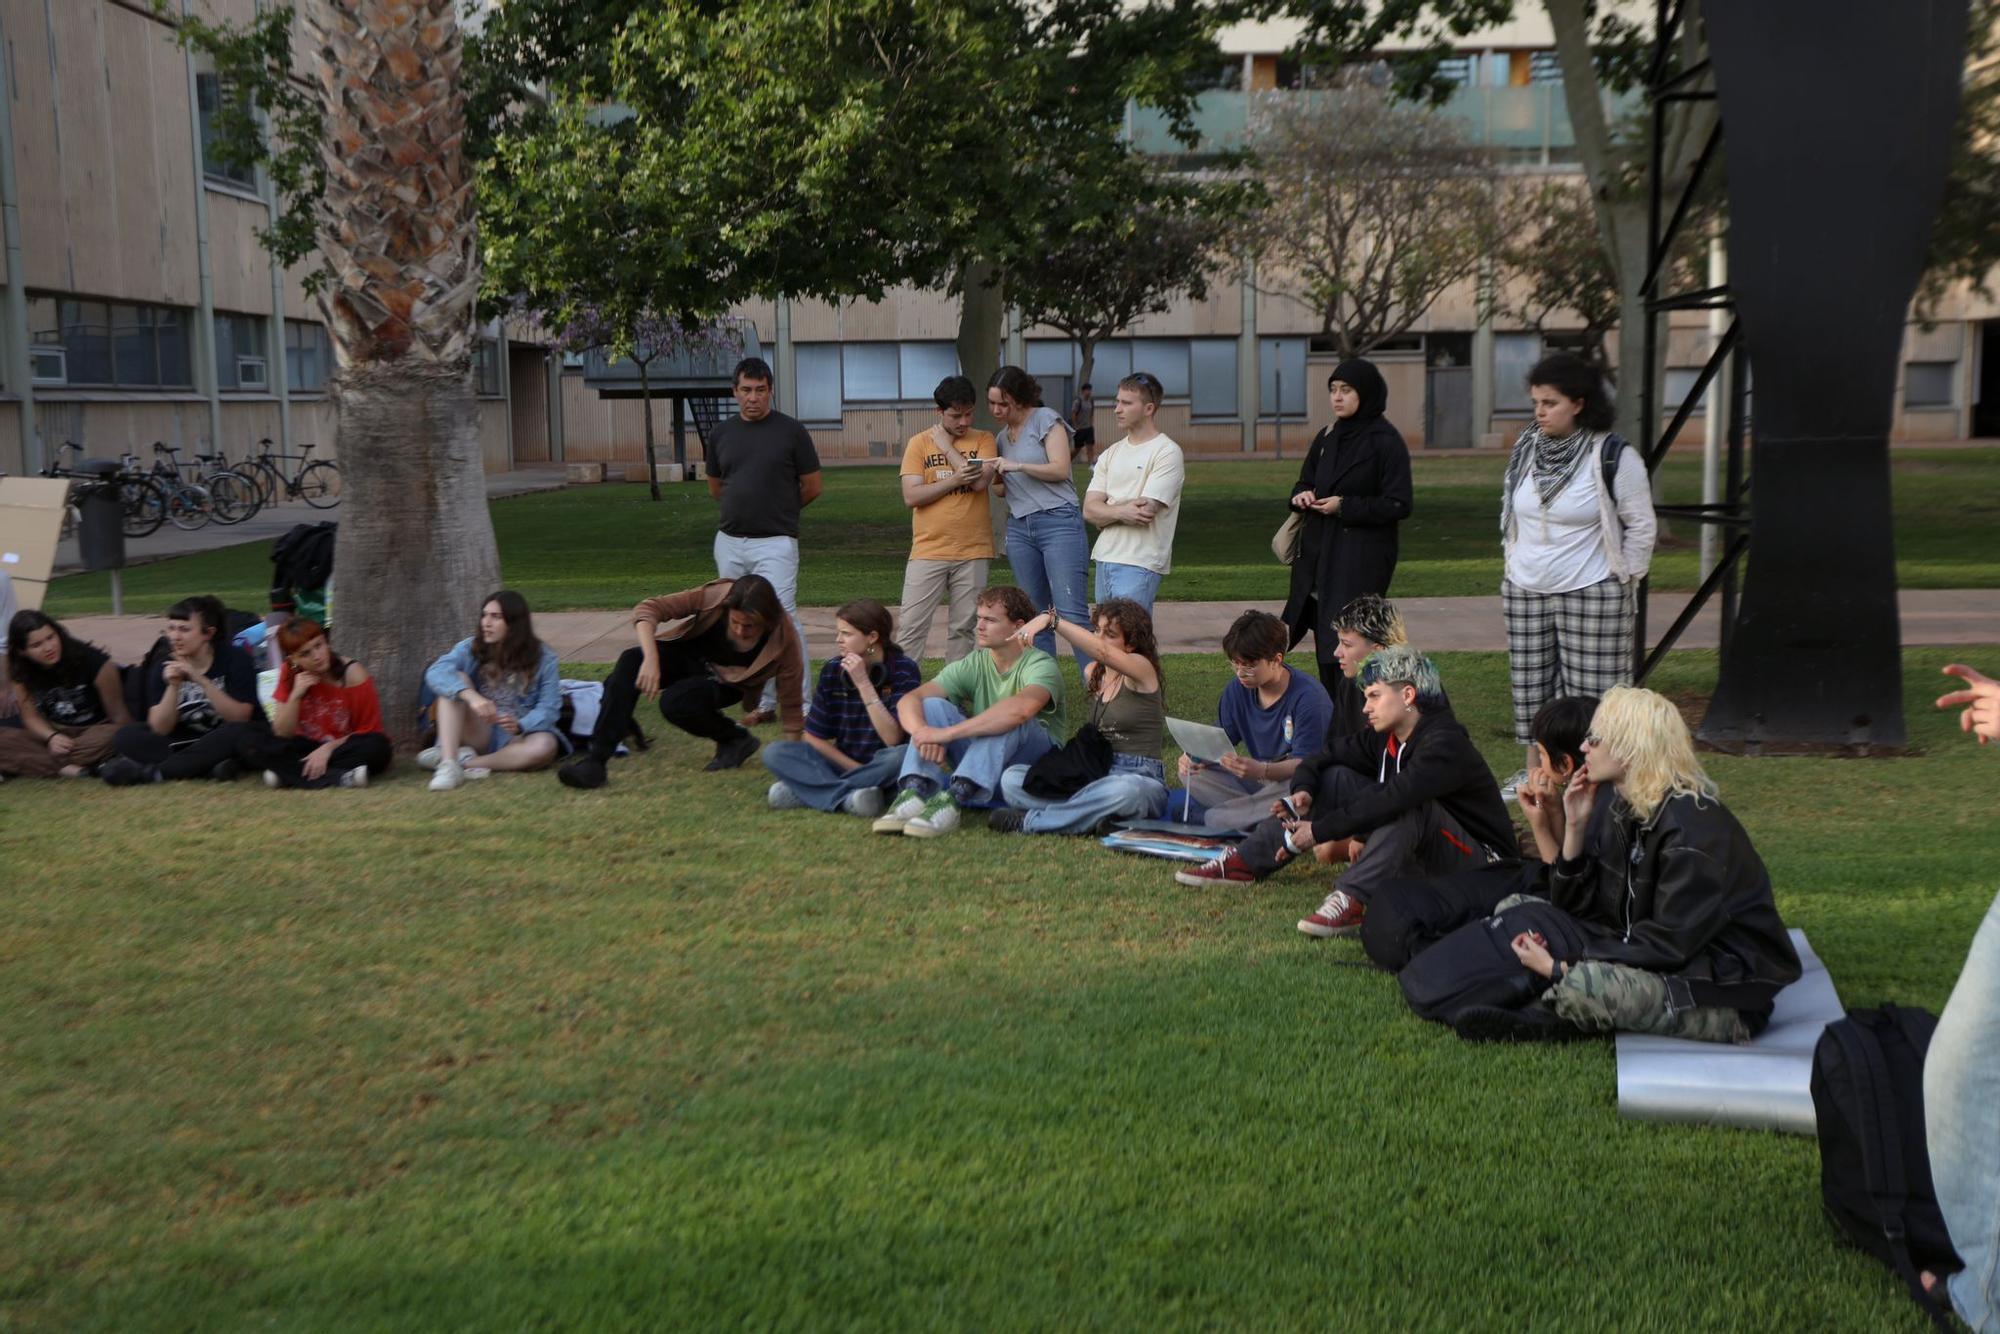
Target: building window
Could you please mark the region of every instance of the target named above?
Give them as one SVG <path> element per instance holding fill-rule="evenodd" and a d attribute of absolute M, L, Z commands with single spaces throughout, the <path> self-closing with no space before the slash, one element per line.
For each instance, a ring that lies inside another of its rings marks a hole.
<path fill-rule="evenodd" d="M 224 91 L 219 75 L 210 72 L 196 74 L 197 95 L 204 173 L 209 178 L 254 189 L 256 180 L 254 167 L 232 165 L 222 160 L 218 150 L 220 135 L 215 121 L 223 106 Z"/>
<path fill-rule="evenodd" d="M 1194 417 L 1234 417 L 1238 411 L 1237 378 L 1237 340 L 1233 338 L 1200 338 L 1189 340 L 1190 380 L 1190 410 Z"/>
<path fill-rule="evenodd" d="M 319 323 L 287 320 L 285 326 L 285 358 L 287 387 L 290 392 L 312 393 L 323 392 L 331 375 L 332 361 L 330 337 L 325 327 Z"/>
<path fill-rule="evenodd" d="M 1494 340 L 1494 406 L 1496 411 L 1526 413 L 1532 411 L 1526 377 L 1542 355 L 1542 339 L 1540 334 L 1532 332 L 1496 333 Z"/>
<path fill-rule="evenodd" d="M 1163 397 L 1170 399 L 1186 398 L 1189 394 L 1189 360 L 1188 341 L 1184 339 L 1151 338 L 1132 341 L 1132 365 L 1134 371 L 1145 371 L 1155 376 L 1161 384 Z"/>
<path fill-rule="evenodd" d="M 1302 337 L 1258 338 L 1258 349 L 1260 389 L 1260 411 L 1262 415 L 1302 418 L 1306 415 L 1306 366 L 1307 340 Z"/>
<path fill-rule="evenodd" d="M 899 349 L 902 398 L 909 400 L 933 401 L 938 383 L 959 373 L 956 346 L 949 342 L 904 342 Z"/>
<path fill-rule="evenodd" d="M 30 297 L 30 337 L 39 378 L 52 379 L 59 367 L 65 384 L 75 387 L 153 389 L 192 388 L 188 311 L 169 307 L 45 297 Z"/>
<path fill-rule="evenodd" d="M 796 345 L 794 354 L 796 383 L 795 404 L 799 421 L 838 424 L 842 417 L 841 370 L 841 346 L 831 343 Z"/>
<path fill-rule="evenodd" d="M 1529 60 L 1529 74 L 1530 82 L 1536 84 L 1561 84 L 1562 75 L 1558 55 L 1554 50 L 1532 51 Z"/>
<path fill-rule="evenodd" d="M 1668 368 L 1665 373 L 1662 389 L 1663 402 L 1662 406 L 1664 411 L 1677 411 L 1688 398 L 1702 372 L 1696 368 Z M 1708 393 L 1706 388 L 1696 405 L 1697 409 L 1706 409 Z"/>
<path fill-rule="evenodd" d="M 843 399 L 849 403 L 893 403 L 901 397 L 898 346 L 890 343 L 848 343 L 841 345 Z"/>
<path fill-rule="evenodd" d="M 1905 407 L 1909 409 L 1948 409 L 1956 406 L 1956 383 L 1958 362 L 1911 362 L 1906 365 Z"/>
<path fill-rule="evenodd" d="M 270 388 L 264 318 L 255 316 L 219 313 L 215 317 L 215 336 L 218 388 L 262 393 Z"/>
<path fill-rule="evenodd" d="M 499 344 L 495 339 L 483 338 L 477 342 L 474 358 L 475 391 L 481 397 L 501 397 L 501 375 L 499 361 Z"/>

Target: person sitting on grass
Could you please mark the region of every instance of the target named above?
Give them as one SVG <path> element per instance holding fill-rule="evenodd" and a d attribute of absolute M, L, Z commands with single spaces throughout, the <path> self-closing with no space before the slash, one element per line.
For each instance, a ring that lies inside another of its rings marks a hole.
<path fill-rule="evenodd" d="M 100 766 L 100 776 L 114 787 L 202 777 L 231 781 L 241 772 L 237 754 L 243 742 L 254 739 L 266 724 L 257 702 L 256 673 L 252 660 L 223 634 L 225 609 L 219 599 L 204 595 L 184 599 L 168 609 L 166 637 L 170 652 L 145 670 L 141 692 L 145 719 L 120 728 L 113 742 L 119 755 Z"/>
<path fill-rule="evenodd" d="M 1055 658 L 1015 636 L 1037 614 L 1026 594 L 1014 586 L 991 586 L 977 596 L 974 652 L 944 667 L 937 676 L 902 698 L 897 716 L 910 741 L 905 751 L 898 792 L 886 813 L 872 825 L 875 832 L 929 838 L 948 834 L 960 825 L 961 806 L 993 804 L 1008 766 L 1036 761 L 1054 745 L 1043 720 L 1062 716 L 1062 682 Z"/>
<path fill-rule="evenodd" d="M 638 697 L 656 700 L 663 719 L 680 730 L 715 743 L 715 753 L 703 768 L 714 773 L 737 768 L 759 751 L 758 738 L 722 712 L 733 703 L 754 707 L 767 684 L 774 682 L 784 738 L 796 742 L 804 736 L 802 685 L 805 667 L 802 644 L 773 584 L 759 574 L 713 580 L 698 587 L 643 600 L 631 612 L 638 646 L 624 651 L 607 680 L 587 753 L 559 771 L 562 784 L 579 789 L 601 788 L 607 781 L 607 763 L 629 732 Z"/>
<path fill-rule="evenodd" d="M 1156 819 L 1167 800 L 1162 755 L 1165 727 L 1164 686 L 1152 618 L 1134 599 L 1114 598 L 1099 604 L 1092 613 L 1097 632 L 1061 620 L 1050 611 L 1035 617 L 1014 633 L 1024 647 L 1048 627 L 1092 661 L 1085 680 L 1091 696 L 1091 722 L 1112 748 L 1110 773 L 1088 782 L 1067 798 L 1050 799 L 1028 790 L 1029 764 L 1011 765 L 1002 775 L 1002 791 L 1009 805 L 991 812 L 988 826 L 997 832 L 1106 834 L 1115 819 Z"/>
<path fill-rule="evenodd" d="M 1333 657 L 1345 679 L 1356 681 L 1362 664 L 1368 657 L 1386 648 L 1406 645 L 1409 641 L 1404 621 L 1394 604 L 1377 594 L 1362 594 L 1346 604 L 1330 623 L 1336 639 Z M 1329 736 L 1357 733 L 1368 726 L 1359 689 L 1336 691 L 1333 696 Z"/>
<path fill-rule="evenodd" d="M 119 669 L 101 649 L 72 637 L 59 622 L 38 610 L 16 612 L 8 624 L 6 658 L 12 696 L 18 704 L 21 726 L 0 727 L 0 776 L 82 777 L 113 754 L 116 732 L 131 721 L 121 689 Z"/>
<path fill-rule="evenodd" d="M 383 727 L 378 696 L 372 679 L 362 664 L 335 656 L 322 626 L 310 619 L 291 617 L 278 630 L 278 642 L 284 657 L 275 689 L 272 733 L 245 747 L 242 760 L 263 768 L 265 784 L 273 788 L 365 787 L 371 774 L 380 775 L 390 768 L 394 748 Z"/>
<path fill-rule="evenodd" d="M 1198 764 L 1182 754 L 1178 772 L 1185 789 L 1186 803 L 1169 800 L 1168 810 L 1186 820 L 1198 819 L 1211 829 L 1245 828 L 1265 818 L 1273 802 L 1287 794 L 1289 780 L 1301 761 L 1323 748 L 1333 706 L 1321 682 L 1289 667 L 1283 661 L 1290 633 L 1283 621 L 1270 613 L 1252 610 L 1239 615 L 1222 638 L 1222 646 L 1235 675 L 1224 687 L 1217 703 L 1217 723 L 1232 742 L 1248 749 L 1248 756 L 1229 754 L 1211 764 Z"/>
<path fill-rule="evenodd" d="M 1330 738 L 1326 749 L 1300 765 L 1290 781 L 1290 795 L 1234 851 L 1175 877 L 1183 884 L 1251 883 L 1326 841 L 1362 837 L 1363 847 L 1317 911 L 1297 923 L 1301 933 L 1316 937 L 1349 935 L 1361 928 L 1369 895 L 1393 880 L 1419 875 L 1439 875 L 1515 858 L 1516 837 L 1492 774 L 1467 733 L 1444 704 L 1435 665 L 1411 647 L 1403 646 L 1372 654 L 1358 673 L 1369 729 Z"/>
<path fill-rule="evenodd" d="M 1584 765 L 1563 791 L 1564 826 L 1561 856 L 1552 869 L 1546 901 L 1574 920 L 1585 942 L 1576 958 L 1553 958 L 1541 933 L 1521 932 L 1510 943 L 1521 964 L 1545 983 L 1536 1002 L 1520 1010 L 1476 1006 L 1455 1017 L 1457 1033 L 1471 1040 L 1522 1041 L 1555 1040 L 1617 1030 L 1714 1042 L 1746 1042 L 1765 1027 L 1778 991 L 1801 976 L 1801 966 L 1775 905 L 1770 878 L 1746 831 L 1724 805 L 1696 758 L 1688 728 L 1671 701 L 1643 687 L 1613 687 L 1600 702 L 1584 745 Z M 1501 915 L 1528 895 L 1501 901 Z"/>
<path fill-rule="evenodd" d="M 469 779 L 483 779 L 495 772 L 522 772 L 546 767 L 569 747 L 560 730 L 560 672 L 556 653 L 536 637 L 527 601 L 517 591 L 501 590 L 483 601 L 476 635 L 461 641 L 431 664 L 424 677 L 425 688 L 435 696 L 437 744 L 418 753 L 418 766 L 436 770 L 428 788 L 434 792 L 456 789 Z"/>
<path fill-rule="evenodd" d="M 806 807 L 825 812 L 841 811 L 869 818 L 880 816 L 885 804 L 884 793 L 900 773 L 906 736 L 895 714 L 902 697 L 921 685 L 920 669 L 892 637 L 894 625 L 890 612 L 877 600 L 864 597 L 843 605 L 835 615 L 835 642 L 840 654 L 823 664 L 806 720 L 804 741 L 775 741 L 764 746 L 760 758 L 776 778 L 766 797 L 773 810 Z"/>

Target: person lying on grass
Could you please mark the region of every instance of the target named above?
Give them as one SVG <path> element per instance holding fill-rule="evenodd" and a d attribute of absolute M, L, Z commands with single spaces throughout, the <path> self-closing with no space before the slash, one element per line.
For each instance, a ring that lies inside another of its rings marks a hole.
<path fill-rule="evenodd" d="M 0 727 L 0 776 L 82 777 L 114 753 L 116 732 L 131 721 L 123 696 L 118 668 L 101 649 L 72 637 L 58 621 L 37 610 L 17 612 L 9 622 L 6 655 L 12 696 L 18 704 L 21 727 Z"/>
<path fill-rule="evenodd" d="M 231 780 L 241 771 L 236 757 L 240 744 L 267 723 L 257 704 L 256 670 L 249 656 L 232 644 L 223 632 L 225 609 L 217 597 L 202 595 L 184 599 L 167 610 L 166 639 L 170 652 L 146 670 L 142 687 L 144 719 L 121 728 L 113 740 L 119 755 L 100 766 L 100 775 L 109 785 L 120 786 L 202 777 Z"/>
<path fill-rule="evenodd" d="M 802 644 L 774 586 L 761 575 L 744 575 L 641 601 L 632 610 L 637 646 L 623 652 L 607 681 L 587 754 L 558 771 L 562 784 L 586 790 L 605 786 L 607 762 L 629 732 L 638 697 L 657 700 L 662 717 L 672 726 L 716 744 L 704 771 L 718 772 L 739 767 L 759 750 L 758 737 L 723 714 L 730 704 L 756 705 L 766 686 L 774 681 L 784 739 L 798 741 L 804 734 L 803 683 L 805 667 Z"/>
<path fill-rule="evenodd" d="M 944 667 L 933 679 L 902 698 L 897 717 L 908 736 L 898 794 L 872 828 L 877 832 L 929 839 L 950 833 L 960 825 L 962 805 L 993 805 L 1005 770 L 1015 763 L 1033 763 L 1054 745 L 1043 720 L 1061 717 L 1063 684 L 1053 656 L 1016 638 L 1017 632 L 1037 615 L 1025 592 L 1013 586 L 992 586 L 977 595 L 974 652 Z"/>
<path fill-rule="evenodd" d="M 1601 701 L 1584 742 L 1584 765 L 1563 792 L 1564 828 L 1560 858 L 1552 869 L 1546 901 L 1574 920 L 1584 944 L 1577 958 L 1553 958 L 1541 933 L 1518 933 L 1511 944 L 1522 965 L 1546 983 L 1535 1002 L 1520 1010 L 1476 1006 L 1457 1017 L 1458 1034 L 1473 1040 L 1555 1040 L 1618 1030 L 1718 1042 L 1746 1042 L 1765 1027 L 1778 991 L 1801 976 L 1800 963 L 1774 902 L 1770 878 L 1747 833 L 1723 804 L 1695 756 L 1689 730 L 1672 702 L 1644 688 L 1615 687 Z M 1499 914 L 1531 896 L 1517 896 L 1500 902 Z"/>
<path fill-rule="evenodd" d="M 1009 806 L 992 811 L 988 826 L 997 832 L 1058 833 L 1108 833 L 1115 820 L 1157 818 L 1167 800 L 1162 755 L 1165 727 L 1164 686 L 1152 618 L 1144 607 L 1132 599 L 1112 597 L 1093 609 L 1095 631 L 1063 621 L 1052 611 L 1040 614 L 1015 631 L 1015 639 L 1025 647 L 1048 627 L 1092 663 L 1085 673 L 1091 701 L 1090 725 L 1096 727 L 1110 745 L 1110 771 L 1061 798 L 1039 791 L 1028 764 L 1015 764 L 1004 771 L 1001 788 Z"/>
<path fill-rule="evenodd" d="M 246 743 L 238 756 L 246 765 L 262 768 L 266 785 L 275 788 L 365 787 L 371 774 L 380 775 L 390 767 L 394 748 L 383 727 L 378 696 L 371 677 L 362 664 L 335 656 L 322 626 L 310 619 L 291 617 L 278 630 L 278 644 L 284 655 L 275 691 L 271 732 Z"/>
<path fill-rule="evenodd" d="M 1271 613 L 1252 610 L 1238 616 L 1223 637 L 1222 645 L 1235 677 L 1224 686 L 1217 703 L 1216 720 L 1231 742 L 1246 747 L 1248 755 L 1229 754 L 1210 764 L 1198 764 L 1182 754 L 1177 771 L 1185 790 L 1180 801 L 1169 795 L 1168 810 L 1184 821 L 1198 820 L 1211 829 L 1236 829 L 1256 824 L 1267 815 L 1272 803 L 1286 794 L 1288 782 L 1302 760 L 1322 750 L 1333 707 L 1323 684 L 1285 665 L 1289 629 Z"/>
<path fill-rule="evenodd" d="M 889 611 L 877 600 L 866 598 L 848 602 L 835 615 L 835 641 L 839 654 L 823 665 L 806 719 L 804 740 L 771 742 L 762 748 L 761 759 L 777 780 L 768 788 L 767 801 L 774 810 L 806 807 L 825 812 L 841 811 L 873 819 L 884 810 L 885 792 L 900 771 L 907 737 L 894 712 L 903 697 L 921 684 L 919 667 L 893 639 L 894 623 Z"/>
<path fill-rule="evenodd" d="M 1434 876 L 1516 858 L 1516 838 L 1491 771 L 1443 699 L 1437 671 L 1429 659 L 1407 645 L 1371 654 L 1358 672 L 1368 729 L 1330 738 L 1326 749 L 1297 767 L 1288 796 L 1234 851 L 1175 877 L 1183 884 L 1248 883 L 1263 878 L 1323 841 L 1363 838 L 1363 847 L 1317 911 L 1297 923 L 1301 933 L 1317 937 L 1353 934 L 1364 921 L 1368 897 L 1389 882 L 1417 875 Z"/>
<path fill-rule="evenodd" d="M 418 753 L 417 765 L 435 770 L 430 791 L 456 790 L 466 779 L 483 779 L 495 772 L 522 772 L 546 767 L 569 747 L 560 730 L 560 671 L 556 653 L 536 637 L 527 601 L 517 591 L 501 590 L 483 601 L 476 634 L 460 642 L 427 669 L 424 684 L 436 698 L 437 744 Z"/>

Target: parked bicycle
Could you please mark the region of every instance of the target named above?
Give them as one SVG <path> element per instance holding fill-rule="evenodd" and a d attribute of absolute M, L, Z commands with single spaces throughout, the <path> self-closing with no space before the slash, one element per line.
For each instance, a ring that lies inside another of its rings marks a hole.
<path fill-rule="evenodd" d="M 155 455 L 164 453 L 171 462 L 176 477 L 207 492 L 213 502 L 212 517 L 219 525 L 234 525 L 254 515 L 262 506 L 261 487 L 251 477 L 230 466 L 223 454 L 195 454 L 195 464 L 182 463 L 178 446 L 155 442 Z"/>
<path fill-rule="evenodd" d="M 286 499 L 303 501 L 314 508 L 329 509 L 338 505 L 340 497 L 340 472 L 337 463 L 329 460 L 311 460 L 314 443 L 303 443 L 297 455 L 273 452 L 273 442 L 269 437 L 259 440 L 261 452 L 236 466 L 236 471 L 257 480 L 263 505 L 275 504 L 281 495 Z M 295 462 L 300 466 L 288 477 L 281 465 Z"/>
<path fill-rule="evenodd" d="M 169 448 L 159 441 L 153 445 L 155 460 L 152 470 L 147 476 L 158 485 L 166 496 L 166 520 L 184 531 L 192 531 L 207 525 L 213 516 L 214 502 L 209 492 L 199 485 L 185 480 L 176 466 L 168 461 Z M 128 453 L 123 457 L 128 469 L 135 473 L 141 472 L 138 456 Z"/>
<path fill-rule="evenodd" d="M 168 519 L 170 506 L 167 491 L 155 479 L 138 471 L 134 456 L 126 455 L 123 464 L 107 460 L 93 460 L 83 457 L 83 445 L 66 439 L 58 448 L 57 456 L 43 471 L 43 476 L 72 479 L 72 494 L 66 506 L 63 537 L 71 536 L 80 520 L 80 512 L 73 495 L 75 484 L 115 484 L 120 492 L 123 534 L 129 538 L 145 537 L 158 529 Z M 75 457 L 65 463 L 64 454 L 73 453 Z"/>

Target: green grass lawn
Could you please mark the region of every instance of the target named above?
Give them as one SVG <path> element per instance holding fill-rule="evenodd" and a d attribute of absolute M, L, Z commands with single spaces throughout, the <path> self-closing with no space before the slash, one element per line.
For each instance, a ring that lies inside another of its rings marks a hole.
<path fill-rule="evenodd" d="M 655 504 L 640 485 L 584 487 L 503 500 L 491 506 L 507 584 L 522 590 L 537 610 L 612 608 L 713 577 L 714 507 L 702 485 L 674 486 Z M 1296 463 L 1248 462 L 1191 464 L 1185 517 L 1177 530 L 1174 572 L 1161 587 L 1170 600 L 1283 600 L 1289 576 L 1270 556 L 1269 539 L 1282 520 Z M 1897 452 L 1893 461 L 1900 583 L 1911 588 L 2000 587 L 2000 556 L 1990 539 L 2000 518 L 2000 448 Z M 1415 512 L 1402 527 L 1402 556 L 1391 593 L 1402 596 L 1494 595 L 1501 577 L 1496 500 L 1503 461 L 1497 456 L 1417 455 Z M 800 597 L 808 605 L 835 605 L 857 595 L 898 602 L 911 531 L 892 470 L 872 467 L 828 469 L 825 495 L 805 512 Z M 268 542 L 134 568 L 125 574 L 128 606 L 152 610 L 190 592 L 214 591 L 232 606 L 262 607 L 269 584 Z M 1698 535 L 1686 524 L 1665 539 L 1652 567 L 1656 586 L 1688 590 L 1696 585 Z M 110 610 L 108 575 L 79 575 L 57 581 L 48 608 L 57 615 Z M 1677 503 L 1699 499 L 1699 459 L 1676 455 L 1666 466 L 1666 496 Z M 1011 578 L 1002 563 L 995 580 Z"/>
<path fill-rule="evenodd" d="M 1353 942 L 1309 942 L 1291 925 L 1324 891 L 1303 868 L 1250 891 L 1183 890 L 1164 862 L 1118 856 L 1082 842 L 966 831 L 940 843 L 872 838 L 858 820 L 764 809 L 762 771 L 701 775 L 706 745 L 673 735 L 597 793 L 572 793 L 543 773 L 431 795 L 408 767 L 364 792 L 286 793 L 192 782 L 157 791 L 18 781 L 0 786 L 6 888 L 0 909 L 0 1325 L 25 1328 L 1208 1327 L 1919 1330 L 1917 1313 L 1883 1269 L 1836 1244 L 1819 1211 L 1816 1150 L 1808 1138 L 1620 1120 L 1609 1043 L 1523 1050 L 1472 1047 L 1412 1017 Z M 1997 755 L 1974 748 L 1929 707 L 1948 650 L 1905 655 L 1916 756 L 1888 761 L 1712 758 L 1713 770 L 1771 866 L 1786 920 L 1808 930 L 1848 1003 L 1942 1004 L 1995 884 Z M 1446 683 L 1497 771 L 1513 767 L 1500 654 L 1446 659 Z M 1179 709 L 1200 712 L 1222 683 L 1219 659 L 1172 659 L 1167 676 Z M 1661 670 L 1664 690 L 1704 691 L 1713 657 L 1683 652 Z"/>

